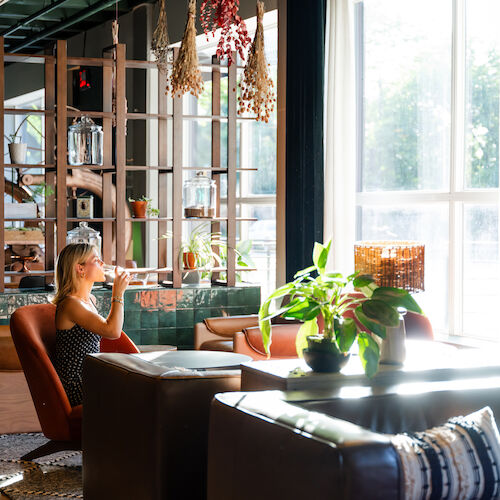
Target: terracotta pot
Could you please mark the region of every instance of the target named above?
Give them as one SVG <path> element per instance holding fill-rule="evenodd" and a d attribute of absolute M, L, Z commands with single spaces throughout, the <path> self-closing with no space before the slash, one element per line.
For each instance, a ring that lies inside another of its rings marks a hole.
<path fill-rule="evenodd" d="M 133 201 L 135 202 L 131 202 L 131 204 L 133 212 L 133 216 L 136 218 L 146 218 L 147 204 L 149 203 L 146 201 Z"/>
<path fill-rule="evenodd" d="M 191 270 L 196 269 L 197 257 L 198 256 L 194 253 L 190 252 L 184 252 L 183 255 L 183 265 L 185 269 L 189 269 Z"/>
<path fill-rule="evenodd" d="M 334 344 L 328 340 L 324 339 L 322 335 L 317 335 L 308 337 L 308 348 L 303 350 L 304 359 L 306 363 L 314 372 L 331 373 L 338 372 L 343 368 L 350 358 L 350 353 L 346 353 L 340 352 Z"/>

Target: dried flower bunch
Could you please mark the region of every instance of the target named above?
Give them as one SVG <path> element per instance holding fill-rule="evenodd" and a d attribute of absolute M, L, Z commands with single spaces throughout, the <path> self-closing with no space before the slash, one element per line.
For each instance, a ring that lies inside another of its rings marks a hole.
<path fill-rule="evenodd" d="M 241 94 L 238 99 L 239 103 L 238 115 L 247 112 L 255 113 L 257 121 L 263 121 L 267 123 L 274 108 L 275 96 L 273 89 L 274 85 L 269 75 L 264 48 L 264 31 L 263 26 L 264 4 L 261 0 L 257 0 L 257 27 L 254 39 L 249 54 L 248 59 L 240 85 Z"/>
<path fill-rule="evenodd" d="M 233 58 L 233 52 L 237 51 L 242 59 L 245 59 L 245 51 L 251 41 L 244 21 L 238 14 L 239 4 L 239 0 L 203 0 L 200 9 L 200 18 L 205 34 L 211 32 L 214 34 L 217 29 L 221 27 L 222 31 L 218 44 L 216 54 L 219 59 L 227 56 L 228 64 L 237 63 Z"/>
<path fill-rule="evenodd" d="M 187 92 L 189 92 L 196 97 L 203 91 L 203 82 L 201 72 L 198 67 L 198 58 L 196 46 L 196 29 L 195 24 L 196 0 L 189 0 L 188 11 L 188 15 L 183 37 L 178 55 L 174 63 L 173 68 L 170 88 L 167 84 L 167 94 L 170 89 L 172 96 L 178 93 L 182 95 Z"/>
<path fill-rule="evenodd" d="M 169 53 L 169 40 L 167 26 L 167 19 L 165 5 L 165 0 L 159 0 L 159 7 L 158 22 L 153 34 L 151 45 L 151 49 L 155 57 L 159 71 L 166 73 Z"/>

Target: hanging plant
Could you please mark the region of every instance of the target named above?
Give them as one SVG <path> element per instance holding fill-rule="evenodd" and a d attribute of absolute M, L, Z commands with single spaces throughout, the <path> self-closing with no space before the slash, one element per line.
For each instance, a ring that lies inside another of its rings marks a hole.
<path fill-rule="evenodd" d="M 167 93 L 170 89 L 173 96 L 178 93 L 182 94 L 189 92 L 196 97 L 200 94 L 203 89 L 203 82 L 200 71 L 198 67 L 198 58 L 196 46 L 196 33 L 195 22 L 196 0 L 189 0 L 188 15 L 185 30 L 178 55 L 174 63 L 173 68 L 170 87 L 167 85 Z"/>
<path fill-rule="evenodd" d="M 233 58 L 233 52 L 237 51 L 242 59 L 245 59 L 245 52 L 251 41 L 244 21 L 238 14 L 239 4 L 239 0 L 203 0 L 200 9 L 200 18 L 205 34 L 211 32 L 214 34 L 217 29 L 221 28 L 222 32 L 217 47 L 216 54 L 219 59 L 227 56 L 228 64 L 237 63 Z"/>
<path fill-rule="evenodd" d="M 153 34 L 151 45 L 151 49 L 156 59 L 158 70 L 164 73 L 167 73 L 167 67 L 169 51 L 169 40 L 167 28 L 167 21 L 165 5 L 165 0 L 159 0 L 159 12 L 157 24 Z"/>
<path fill-rule="evenodd" d="M 242 114 L 245 112 L 255 113 L 257 121 L 263 121 L 267 123 L 274 108 L 275 96 L 273 89 L 274 85 L 268 71 L 268 65 L 266 60 L 264 48 L 264 31 L 263 26 L 264 4 L 261 0 L 257 0 L 257 27 L 254 39 L 249 54 L 248 59 L 240 85 L 241 93 L 239 99 L 239 105 L 238 114 Z"/>

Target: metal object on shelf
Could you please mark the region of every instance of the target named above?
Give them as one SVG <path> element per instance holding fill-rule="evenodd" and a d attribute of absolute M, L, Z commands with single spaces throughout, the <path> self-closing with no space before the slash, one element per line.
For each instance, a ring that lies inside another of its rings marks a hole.
<path fill-rule="evenodd" d="M 211 218 L 215 217 L 216 188 L 216 182 L 207 176 L 205 172 L 199 171 L 194 178 L 187 179 L 184 183 L 184 214 L 186 218 Z"/>
<path fill-rule="evenodd" d="M 103 130 L 101 126 L 95 124 L 90 117 L 84 115 L 80 117 L 80 121 L 76 120 L 68 129 L 68 163 L 71 165 L 103 165 Z"/>
<path fill-rule="evenodd" d="M 77 227 L 67 232 L 66 244 L 77 243 L 88 243 L 94 245 L 98 250 L 100 256 L 101 254 L 101 245 L 102 239 L 99 232 L 88 226 L 88 222 L 80 222 L 78 227 Z"/>
<path fill-rule="evenodd" d="M 81 196 L 76 198 L 76 212 L 77 218 L 93 218 L 94 211 L 94 207 L 93 202 L 94 201 L 93 196 Z"/>

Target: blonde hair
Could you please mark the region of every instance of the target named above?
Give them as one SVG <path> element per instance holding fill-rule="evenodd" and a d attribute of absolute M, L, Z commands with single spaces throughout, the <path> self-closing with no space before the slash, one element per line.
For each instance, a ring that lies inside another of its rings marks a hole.
<path fill-rule="evenodd" d="M 63 248 L 57 259 L 55 276 L 56 294 L 52 301 L 56 306 L 64 300 L 67 296 L 76 291 L 78 283 L 78 276 L 76 268 L 76 264 L 84 264 L 93 253 L 95 246 L 87 243 L 72 243 Z"/>

